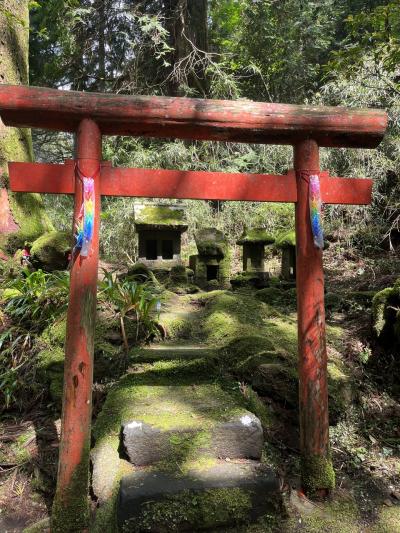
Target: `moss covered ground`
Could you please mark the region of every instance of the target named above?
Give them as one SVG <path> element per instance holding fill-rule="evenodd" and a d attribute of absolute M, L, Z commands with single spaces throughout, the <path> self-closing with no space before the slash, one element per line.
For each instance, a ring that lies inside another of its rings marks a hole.
<path fill-rule="evenodd" d="M 146 412 L 146 397 L 166 411 L 162 427 L 170 429 L 175 411 L 177 423 L 199 425 L 199 419 L 187 417 L 189 404 L 205 422 L 206 429 L 201 432 L 197 443 L 191 439 L 176 438 L 175 466 L 168 462 L 158 467 L 185 471 L 195 465 L 199 468 L 211 466 L 213 459 L 205 456 L 197 457 L 196 452 L 207 440 L 207 426 L 211 429 L 215 414 L 223 416 L 218 406 L 210 406 L 207 416 L 196 405 L 197 388 L 202 399 L 214 396 L 216 388 L 232 397 L 250 411 L 256 412 L 266 429 L 265 438 L 264 460 L 284 474 L 288 516 L 271 515 L 250 526 L 238 526 L 228 531 L 261 533 L 279 531 L 383 533 L 400 531 L 399 508 L 395 495 L 400 475 L 398 444 L 398 403 L 391 394 L 374 385 L 370 379 L 368 358 L 374 358 L 374 346 L 359 325 L 364 320 L 364 328 L 369 327 L 369 310 L 373 293 L 368 286 L 358 285 L 340 292 L 333 286 L 332 294 L 339 295 L 333 302 L 328 314 L 328 356 L 332 455 L 337 477 L 337 488 L 327 502 L 308 502 L 297 490 L 301 466 L 298 453 L 297 414 L 297 346 L 295 303 L 295 291 L 278 282 L 269 290 L 212 291 L 180 296 L 165 290 L 161 319 L 168 332 L 168 341 L 186 346 L 199 344 L 207 348 L 208 356 L 203 353 L 192 357 L 170 354 L 163 358 L 148 354 L 139 357 L 137 351 L 132 350 L 129 373 L 119 383 L 123 388 L 115 396 L 109 395 L 110 417 L 115 422 L 105 421 L 99 415 L 93 434 L 98 444 L 101 440 L 118 454 L 119 438 L 117 427 L 125 416 L 135 416 Z M 100 317 L 96 337 L 97 350 L 104 354 L 104 372 L 96 376 L 97 383 L 116 378 L 115 367 L 118 356 L 115 339 L 116 328 L 105 315 Z M 57 368 L 61 371 L 65 324 L 61 320 L 42 334 L 41 370 L 49 375 Z M 127 474 L 126 465 L 121 459 L 114 482 L 114 497 L 99 509 L 91 531 L 113 531 L 114 507 L 119 479 Z M 14 442 L 14 458 L 24 464 L 31 464 L 31 456 L 22 443 Z M 171 398 L 171 383 L 177 383 L 182 389 L 180 395 Z M 130 412 L 124 394 L 128 395 L 135 405 Z M 134 388 L 136 392 L 132 395 L 123 390 L 124 385 Z M 148 410 L 147 421 L 154 423 L 154 414 Z M 96 365 L 99 369 L 103 358 L 98 356 Z M 174 515 L 174 504 L 169 511 Z M 27 433 L 24 443 L 30 441 Z"/>

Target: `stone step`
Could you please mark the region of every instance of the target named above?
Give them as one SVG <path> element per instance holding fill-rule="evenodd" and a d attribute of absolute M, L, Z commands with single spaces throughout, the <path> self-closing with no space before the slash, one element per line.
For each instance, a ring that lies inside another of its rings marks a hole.
<path fill-rule="evenodd" d="M 171 360 L 178 359 L 187 360 L 206 357 L 207 358 L 212 357 L 212 350 L 208 347 L 203 345 L 173 344 L 161 343 L 163 344 L 153 344 L 147 347 L 134 351 L 134 360 L 140 362 L 152 362 L 160 360 Z"/>
<path fill-rule="evenodd" d="M 172 426 L 168 429 L 145 423 L 139 419 L 130 421 L 124 424 L 122 428 L 122 440 L 125 452 L 131 463 L 137 466 L 150 465 L 162 461 L 172 461 L 177 457 L 185 459 L 182 455 L 186 453 L 192 456 L 194 453 L 210 457 L 225 458 L 241 458 L 260 459 L 263 445 L 263 432 L 260 420 L 253 414 L 245 410 L 238 410 L 238 414 L 233 414 L 226 420 L 216 421 L 211 424 L 206 422 L 196 427 L 192 427 L 188 424 Z"/>
<path fill-rule="evenodd" d="M 235 463 L 220 462 L 205 469 L 192 470 L 184 476 L 151 470 L 139 470 L 121 479 L 117 508 L 117 517 L 120 530 L 126 533 L 132 532 L 138 533 L 147 531 L 160 532 L 209 530 L 214 531 L 220 527 L 252 522 L 265 515 L 279 512 L 282 504 L 279 489 L 279 482 L 273 471 L 256 462 Z"/>

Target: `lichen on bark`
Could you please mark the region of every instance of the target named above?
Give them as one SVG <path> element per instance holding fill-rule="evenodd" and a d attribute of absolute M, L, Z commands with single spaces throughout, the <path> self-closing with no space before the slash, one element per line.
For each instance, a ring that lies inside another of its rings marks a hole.
<path fill-rule="evenodd" d="M 30 130 L 22 128 L 8 128 L 0 121 L 0 188 L 7 190 L 9 204 L 6 209 L 0 210 L 0 247 L 9 253 L 13 253 L 26 241 L 33 241 L 43 233 L 53 229 L 51 222 L 46 215 L 39 195 L 31 193 L 21 194 L 11 193 L 8 189 L 7 162 L 12 161 L 33 161 L 33 151 Z M 0 83 L 28 85 L 29 10 L 27 0 L 3 0 L 0 12 L 0 33 L 3 37 L 0 41 Z M 4 13 L 10 13 L 11 17 Z"/>

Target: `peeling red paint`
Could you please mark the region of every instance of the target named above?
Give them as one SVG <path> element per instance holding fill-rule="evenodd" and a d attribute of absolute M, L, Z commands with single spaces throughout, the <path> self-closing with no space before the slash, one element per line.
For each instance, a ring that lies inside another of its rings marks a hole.
<path fill-rule="evenodd" d="M 104 161 L 101 172 L 101 195 L 154 198 L 260 201 L 277 202 L 297 202 L 297 190 L 295 172 L 290 169 L 286 175 L 275 175 L 174 170 L 129 168 L 113 168 Z M 10 187 L 14 192 L 37 192 L 55 194 L 74 194 L 74 166 L 67 161 L 64 165 L 37 163 L 9 163 Z M 328 172 L 321 172 L 321 197 L 324 204 L 367 204 L 371 203 L 372 180 L 364 179 L 330 177 Z"/>
<path fill-rule="evenodd" d="M 0 234 L 6 234 L 13 233 L 19 230 L 19 227 L 16 223 L 13 217 L 10 205 L 8 193 L 7 189 L 3 188 L 0 188 Z"/>
<path fill-rule="evenodd" d="M 81 495 L 87 494 L 89 470 L 87 451 L 90 445 L 92 383 L 93 379 L 93 344 L 96 308 L 97 275 L 98 271 L 100 195 L 99 179 L 95 177 L 95 223 L 91 249 L 88 258 L 77 257 L 71 269 L 70 297 L 67 318 L 67 332 L 66 336 L 62 425 L 56 498 L 62 498 L 67 491 L 77 469 L 88 473 L 79 477 Z M 78 162 L 82 173 L 90 176 L 95 175 L 101 160 L 101 133 L 93 121 L 86 119 L 80 125 L 77 136 Z M 82 199 L 82 183 L 76 178 L 74 220 L 80 210 Z"/>
<path fill-rule="evenodd" d="M 292 144 L 310 137 L 316 139 L 321 146 L 351 147 L 376 147 L 383 137 L 387 124 L 387 114 L 382 110 L 315 106 L 304 106 L 244 101 L 209 100 L 152 96 L 134 96 L 88 93 L 32 87 L 0 85 L 0 113 L 5 125 L 35 127 L 74 132 L 82 119 L 89 116 L 98 124 L 103 134 L 241 142 L 284 144 Z"/>
<path fill-rule="evenodd" d="M 303 456 L 320 456 L 329 459 L 329 430 L 327 376 L 327 359 L 325 333 L 324 284 L 322 257 L 322 250 L 316 248 L 314 244 L 309 213 L 309 178 L 312 173 L 319 173 L 319 146 L 314 140 L 307 140 L 296 145 L 294 150 L 298 192 L 298 200 L 296 206 L 296 220 L 297 266 L 298 332 L 299 370 L 300 434 L 300 447 Z"/>

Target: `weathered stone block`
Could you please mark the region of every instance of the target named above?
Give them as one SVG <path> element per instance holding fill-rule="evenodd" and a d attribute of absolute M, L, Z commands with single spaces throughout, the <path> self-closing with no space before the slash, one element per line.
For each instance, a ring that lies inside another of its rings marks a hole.
<path fill-rule="evenodd" d="M 105 503 L 111 498 L 116 485 L 120 478 L 121 467 L 124 466 L 125 471 L 129 466 L 133 469 L 131 465 L 119 457 L 118 448 L 109 441 L 105 441 L 94 448 L 91 452 L 92 474 L 92 490 L 100 505 Z M 127 463 L 122 466 L 121 463 Z"/>
<path fill-rule="evenodd" d="M 122 479 L 120 489 L 117 513 L 119 526 L 125 533 L 147 531 L 157 532 L 208 530 L 214 531 L 219 527 L 253 521 L 266 513 L 279 512 L 281 505 L 278 479 L 271 470 L 258 463 L 251 462 L 243 464 L 228 463 L 224 462 L 202 471 L 194 471 L 183 477 L 155 471 L 139 471 Z"/>
<path fill-rule="evenodd" d="M 176 447 L 184 441 L 186 446 L 190 447 L 191 440 L 198 451 L 218 458 L 246 458 L 257 459 L 261 457 L 263 442 L 263 431 L 259 419 L 251 413 L 246 411 L 228 421 L 218 423 L 205 433 L 201 428 L 172 428 L 164 431 L 138 420 L 134 420 L 124 424 L 122 430 L 123 444 L 130 461 L 137 466 L 150 465 L 162 460 L 170 460 L 177 454 Z M 202 433 L 202 440 L 196 438 Z"/>

